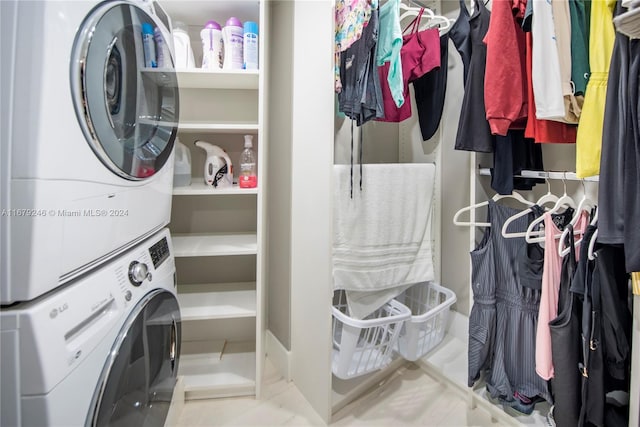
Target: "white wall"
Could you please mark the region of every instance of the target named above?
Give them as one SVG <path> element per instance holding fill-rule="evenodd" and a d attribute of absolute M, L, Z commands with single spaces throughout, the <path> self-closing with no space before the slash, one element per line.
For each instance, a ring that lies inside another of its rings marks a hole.
<path fill-rule="evenodd" d="M 267 319 L 267 327 L 287 350 L 291 349 L 290 317 L 291 303 L 291 222 L 292 152 L 293 88 L 291 82 L 293 78 L 293 49 L 294 3 L 290 1 L 273 1 L 269 3 L 271 9 L 269 63 L 268 79 L 269 95 L 267 112 L 269 124 L 268 145 L 268 192 L 266 200 L 267 208 Z"/>
<path fill-rule="evenodd" d="M 331 216 L 334 113 L 333 78 L 333 2 L 329 0 L 295 2 L 294 14 L 293 59 L 293 107 L 292 147 L 291 194 L 291 318 L 292 379 L 313 408 L 328 422 L 331 414 L 331 284 L 332 220 Z"/>

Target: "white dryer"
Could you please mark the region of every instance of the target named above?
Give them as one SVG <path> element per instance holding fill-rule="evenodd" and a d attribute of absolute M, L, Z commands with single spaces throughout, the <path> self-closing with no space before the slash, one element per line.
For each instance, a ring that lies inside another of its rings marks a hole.
<path fill-rule="evenodd" d="M 2 75 L 2 152 L 0 168 L 1 236 L 0 303 L 4 305 L 33 299 L 78 276 L 159 230 L 169 222 L 173 168 L 172 150 L 177 130 L 179 99 L 174 67 L 145 68 L 141 26 L 146 22 L 159 29 L 164 40 L 171 40 L 169 20 L 157 3 L 150 1 L 4 1 L 0 3 Z"/>
<path fill-rule="evenodd" d="M 43 297 L 0 310 L 0 367 L 2 372 L 0 426 L 134 426 L 163 425 L 169 408 L 177 375 L 180 350 L 181 322 L 175 287 L 175 266 L 169 232 L 165 229 L 146 241 L 79 279 Z"/>

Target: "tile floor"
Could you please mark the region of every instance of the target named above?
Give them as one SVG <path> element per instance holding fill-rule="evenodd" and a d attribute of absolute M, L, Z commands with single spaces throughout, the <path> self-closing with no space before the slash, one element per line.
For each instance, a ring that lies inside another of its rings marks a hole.
<path fill-rule="evenodd" d="M 498 426 L 498 422 L 492 422 L 490 415 L 480 408 L 470 410 L 459 392 L 438 382 L 412 363 L 408 363 L 395 372 L 382 384 L 334 414 L 331 425 L 336 427 L 359 426 Z M 264 398 L 259 401 L 252 398 L 238 398 L 192 401 L 186 402 L 176 427 L 223 426 L 325 426 L 324 422 L 313 410 L 293 383 L 283 381 L 267 360 L 267 374 L 264 383 Z"/>

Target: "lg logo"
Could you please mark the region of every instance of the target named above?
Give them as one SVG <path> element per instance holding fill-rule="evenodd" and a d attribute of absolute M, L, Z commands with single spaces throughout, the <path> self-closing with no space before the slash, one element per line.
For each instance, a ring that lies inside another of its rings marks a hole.
<path fill-rule="evenodd" d="M 62 306 L 55 308 L 52 309 L 50 313 L 50 317 L 51 319 L 55 319 L 58 315 L 65 311 L 69 308 L 67 303 L 64 303 Z"/>

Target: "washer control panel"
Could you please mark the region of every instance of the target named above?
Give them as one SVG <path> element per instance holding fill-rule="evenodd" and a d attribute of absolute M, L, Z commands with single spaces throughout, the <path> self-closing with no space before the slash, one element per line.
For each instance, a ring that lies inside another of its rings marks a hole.
<path fill-rule="evenodd" d="M 164 237 L 149 248 L 149 252 L 155 269 L 156 269 L 168 258 L 170 253 L 169 251 L 169 247 L 166 236 Z"/>
<path fill-rule="evenodd" d="M 149 271 L 147 264 L 143 262 L 134 261 L 130 263 L 128 272 L 129 280 L 133 286 L 140 286 L 144 280 L 148 279 L 150 282 L 152 279 L 152 275 Z"/>

